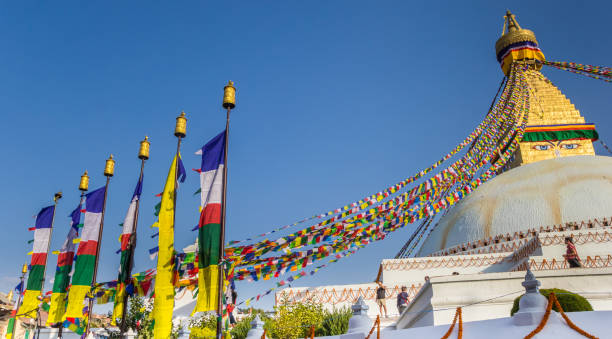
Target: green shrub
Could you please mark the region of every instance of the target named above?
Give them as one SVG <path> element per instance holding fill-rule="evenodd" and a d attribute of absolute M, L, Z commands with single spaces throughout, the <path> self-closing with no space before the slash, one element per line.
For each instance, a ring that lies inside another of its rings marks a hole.
<path fill-rule="evenodd" d="M 216 336 L 216 316 L 213 314 L 207 314 L 192 320 L 189 326 L 191 335 L 190 338 L 195 339 L 209 339 Z M 234 327 L 230 329 L 231 339 L 245 339 L 251 327 L 250 322 L 254 319 L 255 315 L 253 314 L 246 317 L 236 323 Z M 263 322 L 267 321 L 267 316 L 262 312 L 252 312 L 255 313 L 259 313 Z"/>
<path fill-rule="evenodd" d="M 216 336 L 216 329 L 212 329 L 207 327 L 197 328 L 199 327 L 194 327 L 190 328 L 190 338 L 193 339 L 206 339 L 215 338 Z"/>
<path fill-rule="evenodd" d="M 566 290 L 553 288 L 554 289 L 540 289 L 540 293 L 548 299 L 550 293 L 554 292 L 561 306 L 565 312 L 593 311 L 593 309 L 587 299 L 575 293 L 570 292 Z M 513 306 L 511 312 L 511 316 L 519 310 L 519 301 L 522 296 L 518 296 L 514 301 Z M 553 305 L 553 309 L 558 312 L 556 305 Z"/>
<path fill-rule="evenodd" d="M 325 312 L 321 304 L 308 300 L 297 303 L 293 303 L 286 300 L 282 300 L 279 305 L 274 308 L 276 312 L 275 316 L 267 320 L 264 327 L 267 331 L 269 337 L 279 339 L 294 339 L 308 337 L 310 334 L 310 326 L 317 328 L 322 324 Z"/>
<path fill-rule="evenodd" d="M 315 330 L 315 336 L 331 336 L 345 334 L 348 330 L 348 324 L 352 314 L 351 310 L 347 307 L 341 309 L 332 311 L 333 312 L 325 311 L 325 312 L 322 324 Z"/>
<path fill-rule="evenodd" d="M 248 332 L 251 328 L 251 321 L 255 318 L 255 314 L 251 314 L 253 315 L 248 316 L 237 322 L 231 330 L 231 339 L 243 339 L 247 337 Z M 260 319 L 265 322 L 268 318 L 264 314 L 260 314 Z"/>

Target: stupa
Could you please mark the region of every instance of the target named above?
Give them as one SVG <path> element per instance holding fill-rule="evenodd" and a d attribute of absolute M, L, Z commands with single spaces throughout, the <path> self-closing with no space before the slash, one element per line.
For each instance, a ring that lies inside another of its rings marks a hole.
<path fill-rule="evenodd" d="M 536 274 L 543 288 L 562 288 L 581 294 L 589 300 L 595 310 L 612 310 L 612 296 L 609 292 L 612 280 L 612 157 L 596 156 L 592 143 L 599 138 L 594 125 L 586 122 L 580 112 L 562 92 L 539 71 L 545 58 L 533 32 L 520 27 L 514 15 L 508 12 L 505 17 L 502 35 L 495 44 L 495 53 L 506 76 L 514 62 L 529 65 L 526 74 L 530 94 L 527 126 L 519 148 L 501 174 L 478 188 L 442 216 L 423 241 L 417 254 L 412 258 L 404 249 L 393 259 L 382 259 L 377 277 L 387 288 L 387 307 L 398 329 L 451 323 L 457 306 L 472 305 L 464 309 L 464 322 L 509 317 L 513 300 L 523 292 L 520 284 L 528 267 Z M 331 286 L 287 288 L 276 293 L 276 300 L 287 299 L 293 301 L 309 299 L 322 303 L 327 308 L 348 307 L 361 296 L 376 316 L 378 307 L 375 303 L 376 285 L 372 283 Z M 584 267 L 570 269 L 563 256 L 565 249 L 564 238 L 573 237 Z M 410 300 L 408 309 L 399 316 L 395 306 L 395 298 L 402 286 L 407 286 Z"/>

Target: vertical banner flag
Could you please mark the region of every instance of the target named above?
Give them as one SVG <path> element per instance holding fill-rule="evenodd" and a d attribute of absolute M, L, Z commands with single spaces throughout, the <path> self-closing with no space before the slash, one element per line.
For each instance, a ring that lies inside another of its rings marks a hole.
<path fill-rule="evenodd" d="M 105 191 L 106 187 L 102 187 L 91 192 L 86 195 L 86 208 L 81 238 L 77 253 L 77 257 L 68 299 L 68 303 L 66 317 L 75 318 L 83 318 L 83 303 L 86 295 L 90 290 L 92 283 L 95 264 L 97 253 L 98 240 L 101 223 Z"/>
<path fill-rule="evenodd" d="M 18 312 L 24 317 L 35 318 L 37 315 L 37 310 L 40 302 L 38 298 L 41 294 L 43 283 L 47 255 L 52 225 L 55 206 L 49 206 L 42 209 L 37 216 L 35 226 L 34 242 L 31 262 L 31 266 L 23 302 Z"/>
<path fill-rule="evenodd" d="M 137 202 L 139 201 L 142 191 L 142 178 L 140 178 L 137 184 L 126 215 L 124 220 L 122 233 L 120 237 L 121 249 L 120 265 L 119 270 L 117 290 L 115 300 L 112 319 L 112 323 L 116 325 L 116 320 L 123 317 L 124 300 L 126 295 L 126 286 L 130 283 L 130 278 L 129 274 L 131 270 L 130 264 L 130 259 L 136 243 L 136 234 L 134 233 L 137 210 Z"/>
<path fill-rule="evenodd" d="M 192 313 L 216 310 L 218 299 L 218 270 L 220 241 L 222 199 L 225 156 L 225 146 L 226 132 L 225 130 L 207 143 L 202 149 L 202 159 L 200 179 L 201 183 L 201 201 L 202 209 L 199 222 L 198 244 L 199 266 L 198 281 L 199 289 L 196 306 Z"/>
<path fill-rule="evenodd" d="M 14 304 L 10 319 L 9 318 L 8 324 L 6 330 L 6 339 L 12 339 L 15 327 L 16 317 L 19 306 L 20 297 L 22 296 L 23 292 L 23 281 L 21 281 L 15 288 L 15 289 L 18 293 L 18 295 L 17 299 Z"/>
<path fill-rule="evenodd" d="M 158 255 L 156 279 L 154 290 L 155 295 L 154 302 L 153 316 L 154 320 L 154 338 L 169 338 L 171 333 L 172 325 L 172 317 L 174 306 L 174 297 L 175 293 L 174 286 L 174 221 L 175 205 L 176 183 L 175 176 L 181 178 L 184 182 L 185 172 L 179 156 L 174 156 L 162 194 L 161 205 L 156 225 L 159 229 L 158 244 L 159 250 Z M 176 175 L 177 161 L 179 162 L 179 171 Z"/>
<path fill-rule="evenodd" d="M 74 240 L 78 237 L 78 230 L 80 222 L 82 205 L 80 203 L 77 208 L 70 214 L 71 220 L 71 226 L 67 236 L 60 250 L 57 263 L 51 298 L 51 302 L 47 321 L 47 325 L 64 322 L 62 321 L 66 311 L 66 298 L 74 256 L 75 249 L 76 245 Z"/>

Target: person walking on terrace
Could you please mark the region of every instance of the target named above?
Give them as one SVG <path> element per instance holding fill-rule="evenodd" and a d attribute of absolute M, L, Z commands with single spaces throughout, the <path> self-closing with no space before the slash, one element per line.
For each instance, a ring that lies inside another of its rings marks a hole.
<path fill-rule="evenodd" d="M 566 250 L 566 254 L 564 254 L 564 256 L 568 263 L 571 269 L 572 268 L 577 268 L 582 267 L 575 245 L 574 245 L 572 237 L 566 237 L 565 239 L 565 243 L 567 247 Z"/>
<path fill-rule="evenodd" d="M 382 318 L 383 312 L 383 308 L 384 310 L 385 318 L 388 318 L 388 312 L 386 306 L 386 289 L 382 282 L 378 281 L 377 280 L 378 287 L 376 291 L 376 302 L 379 307 L 379 311 Z"/>
<path fill-rule="evenodd" d="M 400 315 L 400 317 L 403 312 L 408 306 L 408 297 L 407 290 L 406 286 L 402 286 L 401 291 L 397 296 L 397 307 Z"/>

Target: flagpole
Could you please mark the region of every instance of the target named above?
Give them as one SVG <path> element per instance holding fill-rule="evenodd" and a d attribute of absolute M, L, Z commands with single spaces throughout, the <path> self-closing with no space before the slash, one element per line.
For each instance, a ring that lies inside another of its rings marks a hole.
<path fill-rule="evenodd" d="M 46 271 L 48 260 L 50 250 L 50 246 L 53 230 L 54 223 L 54 219 L 56 214 L 56 210 L 58 202 L 62 197 L 62 193 L 61 191 L 54 194 L 54 206 L 51 224 L 47 246 L 45 261 L 45 264 L 41 280 L 41 294 L 45 295 L 44 294 L 44 286 Z M 40 307 L 37 308 L 36 327 L 36 331 L 37 333 L 36 338 L 39 338 L 40 334 L 40 327 L 39 323 L 40 319 Z"/>
<path fill-rule="evenodd" d="M 79 204 L 79 208 L 82 208 L 83 201 L 85 196 L 85 193 L 88 189 L 89 182 L 89 178 L 87 170 L 86 169 L 83 175 L 81 175 L 79 185 L 79 190 L 81 191 Z M 58 338 L 63 338 L 63 322 L 59 327 L 58 334 Z M 66 301 L 68 297 L 68 291 L 64 300 Z M 73 227 L 72 224 L 71 227 Z"/>
<path fill-rule="evenodd" d="M 139 213 L 139 207 L 140 197 L 136 200 L 134 222 L 133 227 L 128 246 L 130 253 L 127 268 L 127 275 L 128 279 L 131 279 L 131 273 L 134 257 L 134 251 L 136 244 L 136 237 Z M 140 145 L 138 157 L 141 161 L 140 173 L 138 182 L 142 184 L 143 177 L 143 173 L 145 162 L 149 157 L 150 143 L 146 135 L 144 140 L 140 142 Z M 120 338 L 122 338 L 125 332 L 127 305 L 129 297 L 127 293 L 124 293 L 124 297 L 122 309 L 122 317 L 120 327 Z"/>
<path fill-rule="evenodd" d="M 236 90 L 231 79 L 224 88 L 223 107 L 226 108 L 226 121 L 224 155 L 223 185 L 222 216 L 222 220 L 219 241 L 219 258 L 220 262 L 218 266 L 218 284 L 217 323 L 217 338 L 220 339 L 222 334 L 223 297 L 224 277 L 224 243 L 226 222 L 227 188 L 228 158 L 229 125 L 231 111 L 235 106 L 235 96 Z"/>
<path fill-rule="evenodd" d="M 177 145 L 176 155 L 175 172 L 174 184 L 175 184 L 173 199 L 174 210 L 173 219 L 173 224 L 175 223 L 176 215 L 176 199 L 178 188 L 178 178 L 180 153 L 180 149 L 182 138 L 185 138 L 186 134 L 186 123 L 187 119 L 183 110 L 180 115 L 176 118 L 176 122 L 174 135 L 178 138 Z"/>
<path fill-rule="evenodd" d="M 94 268 L 90 293 L 92 293 L 96 283 L 98 265 L 99 261 L 101 241 L 103 232 L 104 220 L 107 197 L 108 190 L 110 179 L 114 174 L 115 161 L 112 154 L 111 154 L 109 158 L 106 160 L 104 172 L 104 176 L 106 176 L 106 181 L 104 195 L 103 206 L 101 216 L 100 227 L 98 235 L 96 252 L 96 256 Z M 89 318 L 86 325 L 85 334 L 86 336 L 88 334 L 90 327 L 91 320 L 93 315 L 93 300 L 94 298 L 90 295 L 88 306 Z"/>
<path fill-rule="evenodd" d="M 9 333 L 9 329 L 11 334 L 12 332 L 14 338 L 14 333 L 18 319 L 17 316 L 18 311 L 21 305 L 22 298 L 24 286 L 25 276 L 26 275 L 28 271 L 28 266 L 26 262 L 22 267 L 22 274 L 20 278 L 20 288 L 18 297 L 14 306 L 12 317 L 14 319 L 11 328 L 7 327 L 6 333 Z M 10 322 L 10 317 L 9 319 L 9 324 L 7 325 L 11 325 Z"/>

